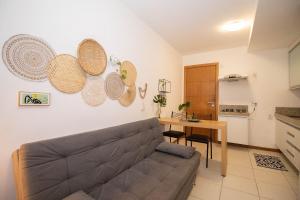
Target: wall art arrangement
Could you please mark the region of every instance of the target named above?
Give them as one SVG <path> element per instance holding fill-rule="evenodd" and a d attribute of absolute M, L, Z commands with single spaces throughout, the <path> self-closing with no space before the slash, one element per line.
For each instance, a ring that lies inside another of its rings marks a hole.
<path fill-rule="evenodd" d="M 20 91 L 18 97 L 19 106 L 49 106 L 50 104 L 50 93 L 32 92 L 26 92 Z"/>
<path fill-rule="evenodd" d="M 33 36 L 29 35 L 22 34 L 13 36 L 6 41 L 3 47 L 2 52 L 2 57 L 5 64 L 10 72 L 15 75 L 21 78 L 26 80 L 37 81 L 43 81 L 47 80 L 47 71 L 48 63 L 55 57 L 55 53 L 49 45 L 43 40 Z"/>
<path fill-rule="evenodd" d="M 147 91 L 148 84 L 146 83 L 145 82 L 144 88 L 140 87 L 138 88 L 139 90 L 139 94 L 141 99 L 144 99 L 146 95 Z"/>
<path fill-rule="evenodd" d="M 107 67 L 107 56 L 105 50 L 96 40 L 90 39 L 83 40 L 79 45 L 77 51 L 77 57 L 66 54 L 62 54 L 56 55 L 53 49 L 42 39 L 30 35 L 20 34 L 9 38 L 5 43 L 2 50 L 2 57 L 5 64 L 10 72 L 20 78 L 33 81 L 42 81 L 49 80 L 52 86 L 61 92 L 71 94 L 81 92 L 81 96 L 85 103 L 91 106 L 98 106 L 104 103 L 107 97 L 112 100 L 118 100 L 121 105 L 126 107 L 132 104 L 136 97 L 136 86 L 137 72 L 133 63 L 126 60 L 122 62 L 117 58 L 113 56 L 110 57 L 110 62 L 112 66 L 118 66 L 116 72 L 109 73 L 104 80 L 102 76 Z M 41 93 L 19 92 L 19 105 L 49 105 L 49 93 Z M 139 88 L 141 100 L 145 98 L 147 89 L 147 83 L 144 89 Z"/>

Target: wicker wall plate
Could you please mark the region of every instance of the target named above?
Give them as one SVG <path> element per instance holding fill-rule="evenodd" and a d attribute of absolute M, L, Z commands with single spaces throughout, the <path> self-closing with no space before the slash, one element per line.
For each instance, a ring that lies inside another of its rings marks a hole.
<path fill-rule="evenodd" d="M 61 54 L 61 55 L 56 56 L 50 63 L 48 67 L 48 76 L 49 80 L 54 87 L 60 91 L 66 93 L 75 93 L 81 91 L 85 84 L 86 80 L 86 75 L 82 69 L 81 68 L 76 58 L 70 55 L 65 54 Z"/>
<path fill-rule="evenodd" d="M 5 43 L 2 50 L 2 57 L 5 64 L 10 72 L 20 78 L 27 80 L 39 81 L 43 81 L 47 79 L 47 67 L 49 62 L 55 57 L 55 53 L 49 46 L 46 42 L 40 39 L 30 35 L 20 34 L 21 35 L 16 35 L 8 39 Z"/>
<path fill-rule="evenodd" d="M 121 74 L 124 73 L 125 73 L 125 78 L 123 80 L 124 84 L 128 86 L 132 86 L 136 84 L 135 83 L 137 76 L 137 72 L 135 66 L 129 61 L 123 61 L 120 68 Z"/>
<path fill-rule="evenodd" d="M 81 93 L 83 99 L 88 105 L 93 106 L 98 106 L 105 102 L 105 98 L 106 100 L 106 95 L 104 87 L 104 81 L 102 77 L 96 76 L 92 76 L 88 77 L 85 85 Z"/>
<path fill-rule="evenodd" d="M 105 90 L 107 95 L 110 99 L 114 100 L 118 99 L 123 95 L 125 87 L 123 81 L 121 79 L 119 74 L 114 72 L 111 73 L 107 75 L 105 82 Z"/>
<path fill-rule="evenodd" d="M 121 105 L 126 107 L 130 105 L 134 102 L 136 95 L 136 86 L 134 85 L 129 87 L 128 87 L 127 91 L 119 98 L 119 102 Z"/>
<path fill-rule="evenodd" d="M 78 56 L 78 61 L 80 65 L 83 69 L 85 71 L 89 74 L 92 75 L 98 75 L 104 72 L 107 64 L 107 57 L 105 51 L 101 45 L 96 41 L 91 39 L 87 39 L 82 41 L 79 45 L 77 52 Z"/>

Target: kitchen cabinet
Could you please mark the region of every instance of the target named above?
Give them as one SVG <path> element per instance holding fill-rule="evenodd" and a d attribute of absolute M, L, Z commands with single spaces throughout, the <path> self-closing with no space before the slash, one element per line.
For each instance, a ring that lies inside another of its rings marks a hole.
<path fill-rule="evenodd" d="M 295 89 L 300 88 L 300 41 L 293 49 L 289 51 L 289 75 L 290 87 L 291 89 Z"/>
<path fill-rule="evenodd" d="M 248 129 L 249 129 L 248 125 L 249 123 L 248 116 L 241 116 L 223 115 L 219 115 L 218 120 L 221 121 L 226 121 L 227 123 L 227 141 L 231 143 L 248 145 L 249 143 L 249 133 Z M 219 136 L 218 140 L 221 141 L 220 134 L 217 135 Z"/>
<path fill-rule="evenodd" d="M 297 169 L 300 171 L 300 130 L 296 128 L 278 120 L 276 120 L 276 144 L 281 151 Z"/>

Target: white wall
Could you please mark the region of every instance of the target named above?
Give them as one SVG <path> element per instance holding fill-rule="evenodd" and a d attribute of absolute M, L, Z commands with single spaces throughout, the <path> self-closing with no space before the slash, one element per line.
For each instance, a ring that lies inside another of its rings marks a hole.
<path fill-rule="evenodd" d="M 187 55 L 183 57 L 183 66 L 197 64 L 215 62 L 219 62 L 220 65 L 219 72 L 220 77 L 233 73 L 237 73 L 243 75 L 248 75 L 249 77 L 248 81 L 230 82 L 220 82 L 219 84 L 220 104 L 248 104 L 251 112 L 251 102 L 257 102 L 258 104 L 256 111 L 250 116 L 250 128 L 249 141 L 250 145 L 273 148 L 276 148 L 275 143 L 275 124 L 274 126 L 275 119 L 274 117 L 275 107 L 280 106 L 285 106 L 289 107 L 296 106 L 300 106 L 300 91 L 290 91 L 288 84 L 288 58 L 287 49 L 273 50 L 255 53 L 247 53 L 247 47 L 241 47 L 237 48 Z"/>
<path fill-rule="evenodd" d="M 98 129 L 128 122 L 149 118 L 155 115 L 155 108 L 152 102 L 152 97 L 157 91 L 158 78 L 165 78 L 172 81 L 172 93 L 168 95 L 168 107 L 164 111 L 169 111 L 176 108 L 181 99 L 182 57 L 170 46 L 126 8 L 123 4 L 116 0 L 25 0 L 0 0 L 0 46 L 12 35 L 24 33 L 35 35 L 44 39 L 59 53 L 68 53 L 75 56 L 78 44 L 85 38 L 94 38 L 106 49 L 107 55 L 115 55 L 122 59 L 129 59 L 135 64 L 138 71 L 137 86 L 141 86 L 147 81 L 149 89 L 145 100 L 145 111 L 141 111 L 142 101 L 138 95 L 133 105 L 127 108 L 122 107 L 118 102 L 107 99 L 104 104 L 96 108 L 87 106 L 81 98 L 80 93 L 72 95 L 63 94 L 54 89 L 48 81 L 39 83 L 22 80 L 12 75 L 6 68 L 2 61 L 0 61 L 0 89 L 1 93 L 0 118 L 0 199 L 7 200 L 15 199 L 11 159 L 11 153 L 22 144 L 38 140 L 51 138 L 91 130 Z M 37 91 L 50 92 L 52 96 L 51 106 L 40 108 L 21 108 L 17 106 L 17 91 Z M 109 65 L 105 74 L 114 70 Z"/>

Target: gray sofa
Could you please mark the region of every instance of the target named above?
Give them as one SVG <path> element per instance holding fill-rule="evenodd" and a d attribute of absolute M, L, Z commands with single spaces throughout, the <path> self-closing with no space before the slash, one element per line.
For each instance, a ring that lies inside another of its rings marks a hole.
<path fill-rule="evenodd" d="M 96 200 L 182 200 L 187 198 L 192 188 L 196 174 L 200 161 L 200 154 L 196 151 L 191 158 L 187 159 L 154 150 L 163 140 L 161 126 L 156 118 L 150 119 L 90 132 L 37 142 L 22 145 L 13 155 L 14 167 L 17 189 L 17 195 L 19 200 L 60 200 L 71 194 L 81 190 Z"/>

